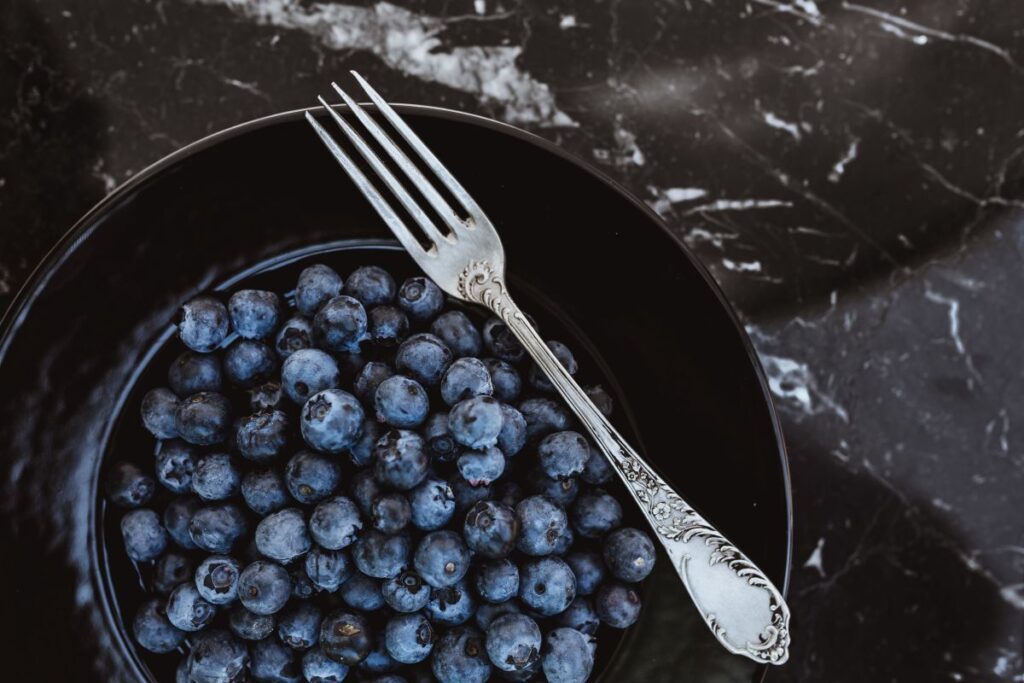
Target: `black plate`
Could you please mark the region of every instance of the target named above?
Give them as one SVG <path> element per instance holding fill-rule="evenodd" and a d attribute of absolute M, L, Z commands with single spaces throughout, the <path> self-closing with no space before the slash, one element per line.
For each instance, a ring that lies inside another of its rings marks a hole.
<path fill-rule="evenodd" d="M 120 412 L 137 410 L 131 393 L 148 361 L 159 349 L 177 306 L 196 293 L 251 277 L 274 277 L 267 273 L 313 253 L 345 263 L 388 259 L 398 271 L 413 269 L 404 255 L 389 249 L 384 227 L 313 137 L 297 111 L 244 124 L 195 143 L 141 173 L 83 217 L 38 268 L 0 325 L 0 439 L 3 449 L 3 580 L 8 631 L 0 646 L 8 675 L 36 680 L 137 680 L 151 675 L 124 630 L 120 603 L 110 587 L 120 559 L 105 551 L 96 475 L 108 450 L 126 448 Z M 583 369 L 613 387 L 620 400 L 616 420 L 671 482 L 780 585 L 788 584 L 792 527 L 788 473 L 781 437 L 763 377 L 748 340 L 712 280 L 644 205 L 602 176 L 536 137 L 502 124 L 455 112 L 409 106 L 400 110 L 474 195 L 503 233 L 513 292 L 545 328 L 570 337 L 589 360 Z M 601 676 L 606 681 L 758 680 L 764 672 L 742 658 L 727 655 L 715 644 L 664 558 L 647 584 L 645 614 L 615 649 L 601 653 Z"/>

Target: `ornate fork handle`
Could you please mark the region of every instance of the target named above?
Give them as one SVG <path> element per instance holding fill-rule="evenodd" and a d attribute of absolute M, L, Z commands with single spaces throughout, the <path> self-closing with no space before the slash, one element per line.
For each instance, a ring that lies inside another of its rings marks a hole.
<path fill-rule="evenodd" d="M 762 571 L 679 496 L 629 445 L 593 404 L 579 385 L 565 370 L 508 294 L 502 275 L 496 272 L 487 261 L 474 261 L 463 271 L 458 287 L 466 299 L 483 304 L 507 324 L 593 437 L 637 502 L 705 621 L 719 641 L 730 651 L 763 663 L 782 664 L 788 659 L 789 635 L 789 610 L 783 598 Z"/>

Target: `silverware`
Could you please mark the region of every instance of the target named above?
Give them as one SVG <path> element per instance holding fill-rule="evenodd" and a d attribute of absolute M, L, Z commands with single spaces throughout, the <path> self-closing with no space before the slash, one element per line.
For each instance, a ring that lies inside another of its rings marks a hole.
<path fill-rule="evenodd" d="M 351 158 L 309 111 L 305 117 L 329 150 L 416 262 L 447 294 L 465 301 L 483 305 L 506 323 L 584 425 L 626 485 L 668 555 L 679 576 L 710 629 L 727 650 L 763 663 L 782 664 L 788 659 L 790 613 L 784 599 L 761 570 L 678 495 L 615 430 L 566 371 L 511 298 L 504 282 L 505 258 L 499 234 L 472 197 L 398 115 L 363 78 L 352 72 L 379 112 L 434 177 L 429 179 L 364 108 L 352 100 L 337 84 L 331 84 L 355 117 L 406 178 L 400 181 L 356 129 L 320 96 L 320 103 L 375 174 L 419 226 L 431 245 L 426 248 Z M 410 181 L 443 221 L 445 229 L 439 228 L 402 183 Z M 448 191 L 469 218 L 461 218 L 436 188 L 437 183 Z"/>

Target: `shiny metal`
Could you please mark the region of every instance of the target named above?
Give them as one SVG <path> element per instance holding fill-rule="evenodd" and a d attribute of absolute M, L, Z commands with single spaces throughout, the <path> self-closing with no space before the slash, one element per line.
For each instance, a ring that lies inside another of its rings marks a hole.
<path fill-rule="evenodd" d="M 504 281 L 505 255 L 497 231 L 471 196 L 388 104 L 357 74 L 353 73 L 382 116 L 436 177 L 428 179 L 387 132 L 337 85 L 332 84 L 354 115 L 442 219 L 446 230 L 436 225 L 355 128 L 321 98 L 320 102 L 355 149 L 423 231 L 428 243 L 425 247 L 371 181 L 311 113 L 306 113 L 307 121 L 421 268 L 450 296 L 485 306 L 507 324 L 593 437 L 638 504 L 708 626 L 727 650 L 766 664 L 783 664 L 788 658 L 790 613 L 782 596 L 761 570 L 684 501 L 617 432 L 555 357 L 510 296 Z M 440 183 L 456 200 L 469 218 L 461 219 L 433 184 Z"/>

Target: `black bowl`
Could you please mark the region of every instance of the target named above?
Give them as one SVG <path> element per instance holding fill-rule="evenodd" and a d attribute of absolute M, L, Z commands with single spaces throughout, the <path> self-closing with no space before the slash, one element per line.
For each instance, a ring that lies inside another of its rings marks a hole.
<path fill-rule="evenodd" d="M 9 629 L 0 646 L 9 676 L 48 680 L 164 680 L 166 664 L 141 656 L 125 629 L 134 578 L 117 543 L 105 544 L 108 523 L 96 481 L 105 457 L 135 448 L 137 394 L 153 358 L 163 353 L 176 307 L 199 291 L 230 287 L 244 279 L 275 279 L 310 257 L 340 263 L 385 262 L 399 273 L 414 273 L 412 262 L 394 247 L 381 223 L 317 142 L 297 111 L 244 124 L 197 142 L 140 173 L 81 219 L 30 278 L 0 325 L 0 443 L 4 449 L 2 546 L 9 550 L 2 572 Z M 753 349 L 712 280 L 646 207 L 602 176 L 538 138 L 508 126 L 456 112 L 409 106 L 400 110 L 474 195 L 503 233 L 512 291 L 550 335 L 567 337 L 586 360 L 582 371 L 611 388 L 619 401 L 615 421 L 676 488 L 756 561 L 779 586 L 788 584 L 792 519 L 788 472 L 779 429 Z M 764 670 L 717 647 L 664 558 L 643 589 L 648 599 L 640 622 L 599 656 L 600 676 L 607 681 L 759 680 Z"/>

